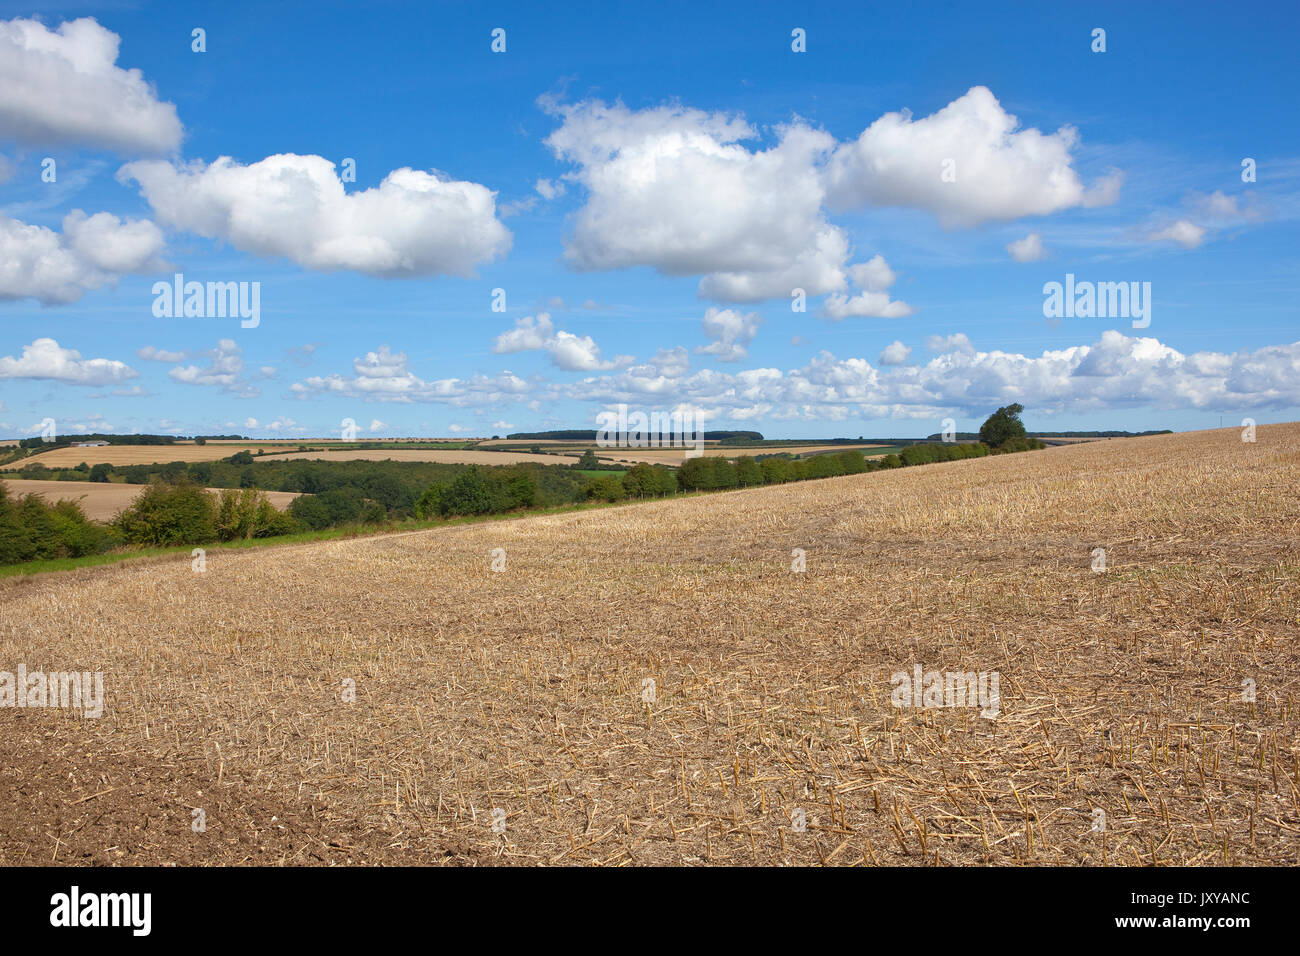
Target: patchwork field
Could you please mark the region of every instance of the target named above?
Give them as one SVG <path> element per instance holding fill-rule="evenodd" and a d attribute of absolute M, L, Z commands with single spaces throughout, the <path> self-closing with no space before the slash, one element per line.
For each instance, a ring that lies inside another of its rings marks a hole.
<path fill-rule="evenodd" d="M 1259 426 L 1256 444 L 1241 443 L 1238 429 L 1095 443 L 734 492 L 402 534 L 241 551 L 209 550 L 206 573 L 193 573 L 189 558 L 157 560 L 0 582 L 0 669 L 103 671 L 106 703 L 98 720 L 56 710 L 0 708 L 0 864 L 649 864 L 1006 865 L 1300 864 L 1300 425 Z M 999 675 L 997 707 L 893 707 L 891 675 L 922 669 Z M 803 549 L 806 571 L 792 571 L 792 550 Z M 491 571 L 495 548 L 504 549 L 505 570 Z"/>
<path fill-rule="evenodd" d="M 92 465 L 106 463 L 114 466 L 143 464 L 166 463 L 174 461 L 195 462 L 216 461 L 246 449 L 254 454 L 263 449 L 268 455 L 275 451 L 287 451 L 297 449 L 297 444 L 275 444 L 258 442 L 197 444 L 179 443 L 172 445 L 110 445 L 84 448 L 70 447 L 55 449 L 5 465 L 0 470 L 16 470 L 33 463 L 41 464 L 51 469 L 72 468 L 83 462 Z"/>
<path fill-rule="evenodd" d="M 111 519 L 119 512 L 133 503 L 136 497 L 144 490 L 145 486 L 136 484 L 4 479 L 3 483 L 13 497 L 34 493 L 51 502 L 68 499 L 79 499 L 84 513 L 93 520 L 106 521 Z M 276 508 L 284 511 L 299 493 L 268 491 L 263 493 Z M 209 489 L 218 493 L 221 489 Z"/>
<path fill-rule="evenodd" d="M 432 462 L 455 464 L 506 465 L 524 462 L 535 462 L 541 464 L 571 464 L 577 461 L 577 456 L 531 454 L 527 452 L 490 451 L 385 448 L 377 449 L 330 450 L 325 451 L 267 454 L 259 460 L 378 461 L 390 460 L 397 461 Z"/>
<path fill-rule="evenodd" d="M 836 445 L 809 444 L 799 445 L 746 448 L 733 446 L 706 446 L 703 451 L 704 457 L 718 457 L 731 458 L 781 453 L 803 456 L 824 452 L 839 452 L 856 449 L 863 451 L 867 457 L 873 457 L 875 450 L 884 446 L 864 445 Z M 634 464 L 640 462 L 678 466 L 684 461 L 688 454 L 694 454 L 694 448 L 600 448 L 591 446 L 598 456 L 611 459 L 619 463 Z"/>
<path fill-rule="evenodd" d="M 548 440 L 533 442 L 483 442 L 480 447 L 503 447 L 524 449 L 533 445 L 546 448 L 553 462 L 556 451 L 577 457 L 590 450 L 600 458 L 622 464 L 646 463 L 679 466 L 689 454 L 694 454 L 694 447 L 634 448 L 619 448 L 601 447 L 592 442 L 581 442 Z M 724 446 L 714 441 L 705 442 L 703 455 L 707 457 L 735 458 L 742 455 L 753 456 L 787 453 L 798 456 L 826 452 L 837 452 L 855 449 L 861 450 L 868 458 L 894 450 L 896 446 L 883 446 L 867 444 L 833 445 L 815 443 L 748 447 L 738 446 Z"/>

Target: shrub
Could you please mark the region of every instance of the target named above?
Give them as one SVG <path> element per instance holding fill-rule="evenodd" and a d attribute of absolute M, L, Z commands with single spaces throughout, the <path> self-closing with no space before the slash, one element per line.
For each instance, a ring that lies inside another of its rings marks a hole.
<path fill-rule="evenodd" d="M 441 499 L 444 491 L 447 486 L 443 484 L 432 484 L 425 490 L 415 504 L 415 515 L 421 519 L 426 519 L 436 517 L 441 514 Z"/>
<path fill-rule="evenodd" d="M 738 480 L 736 467 L 728 460 L 721 458 L 700 456 L 685 460 L 678 470 L 678 482 L 684 490 L 707 490 L 737 487 Z"/>
<path fill-rule="evenodd" d="M 217 539 L 222 541 L 241 540 L 253 537 L 256 527 L 256 520 L 259 504 L 266 500 L 264 496 L 251 489 L 237 491 L 233 489 L 224 489 L 220 494 L 217 507 L 216 528 Z"/>
<path fill-rule="evenodd" d="M 764 480 L 762 469 L 751 456 L 740 456 L 735 459 L 734 466 L 739 487 L 748 487 L 762 484 Z"/>
<path fill-rule="evenodd" d="M 867 471 L 866 462 L 861 450 L 854 449 L 839 453 L 838 457 L 844 474 L 858 474 Z"/>
<path fill-rule="evenodd" d="M 763 474 L 764 483 L 769 484 L 785 483 L 791 480 L 791 469 L 789 460 L 782 457 L 770 457 L 762 460 L 760 464 Z"/>
<path fill-rule="evenodd" d="M 361 516 L 365 502 L 365 496 L 361 490 L 353 486 L 330 489 L 316 496 L 317 500 L 326 508 L 329 516 L 329 524 L 336 525 L 357 521 Z"/>
<path fill-rule="evenodd" d="M 492 508 L 492 496 L 480 468 L 474 467 L 461 472 L 446 489 L 440 501 L 440 512 L 445 515 L 476 515 L 488 513 Z"/>
<path fill-rule="evenodd" d="M 253 538 L 265 538 L 281 536 L 296 533 L 299 529 L 299 525 L 291 515 L 275 508 L 264 495 L 260 495 L 254 521 Z"/>
<path fill-rule="evenodd" d="M 159 545 L 196 544 L 212 541 L 216 538 L 217 507 L 213 496 L 198 486 L 186 482 L 169 486 L 160 482 L 149 484 L 132 506 L 120 512 L 115 522 L 128 543 L 144 545 Z"/>
<path fill-rule="evenodd" d="M 1001 454 L 1037 450 L 1047 447 L 1040 439 L 1021 437 L 1010 439 L 991 450 L 993 454 Z"/>
<path fill-rule="evenodd" d="M 318 530 L 328 527 L 331 522 L 329 509 L 315 494 L 304 494 L 292 502 L 289 509 L 289 513 L 293 519 L 311 530 Z"/>
<path fill-rule="evenodd" d="M 627 492 L 621 479 L 611 476 L 594 479 L 586 490 L 589 498 L 604 500 L 608 502 L 615 502 L 627 498 Z"/>
<path fill-rule="evenodd" d="M 0 565 L 30 560 L 81 556 L 106 551 L 115 544 L 115 538 L 101 525 L 87 519 L 78 502 L 67 500 L 51 505 L 38 495 L 27 495 L 17 499 L 11 498 L 4 485 L 0 483 Z"/>

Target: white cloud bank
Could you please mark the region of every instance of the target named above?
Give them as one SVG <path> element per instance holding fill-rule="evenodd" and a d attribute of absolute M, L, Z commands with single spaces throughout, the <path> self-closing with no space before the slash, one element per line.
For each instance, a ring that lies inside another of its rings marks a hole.
<path fill-rule="evenodd" d="M 890 345 L 880 359 L 881 369 L 862 358 L 838 358 L 824 351 L 805 366 L 788 371 L 764 367 L 737 372 L 669 370 L 652 363 L 616 374 L 547 386 L 547 397 L 606 403 L 656 404 L 688 402 L 740 421 L 762 418 L 820 421 L 853 418 L 925 418 L 957 411 L 974 416 L 1015 401 L 1042 413 L 1090 413 L 1126 408 L 1237 410 L 1300 406 L 1300 342 L 1233 354 L 1206 352 L 1184 354 L 1154 339 L 1107 331 L 1093 344 L 1046 351 L 1037 356 L 976 349 L 967 336 L 931 337 L 929 347 L 944 350 L 922 365 L 901 365 L 909 352 L 898 341 Z"/>
<path fill-rule="evenodd" d="M 299 398 L 327 395 L 343 396 L 371 401 L 405 403 L 424 402 L 466 407 L 493 405 L 525 398 L 530 390 L 528 382 L 508 371 L 492 376 L 476 375 L 470 379 L 453 378 L 431 381 L 422 380 L 409 369 L 405 353 L 393 353 L 387 345 L 353 360 L 353 376 L 332 375 L 311 377 L 290 387 L 291 393 Z"/>
<path fill-rule="evenodd" d="M 309 379 L 292 387 L 297 394 L 331 393 L 385 401 L 414 401 L 472 405 L 567 400 L 669 407 L 684 403 L 709 410 L 709 419 L 835 421 L 856 418 L 929 418 L 954 413 L 977 415 L 1016 401 L 1040 413 L 1096 413 L 1125 408 L 1239 410 L 1300 407 L 1300 342 L 1233 354 L 1210 352 L 1185 354 L 1152 338 L 1127 336 L 1112 329 L 1094 343 L 1046 351 L 1037 356 L 976 348 L 966 335 L 931 336 L 927 344 L 938 353 L 922 364 L 905 365 L 910 351 L 898 341 L 887 347 L 877 367 L 864 358 L 840 358 L 823 351 L 800 369 L 757 368 L 728 372 L 710 368 L 691 371 L 685 349 L 662 350 L 650 362 L 568 383 L 532 384 L 506 372 L 497 377 L 424 383 L 406 368 L 406 358 L 383 349 L 353 363 L 356 376 Z"/>

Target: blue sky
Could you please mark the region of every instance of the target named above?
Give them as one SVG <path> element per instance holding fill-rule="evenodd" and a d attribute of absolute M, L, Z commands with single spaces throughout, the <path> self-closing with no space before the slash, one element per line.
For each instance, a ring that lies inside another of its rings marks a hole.
<path fill-rule="evenodd" d="M 947 416 L 971 430 L 997 405 L 1021 401 L 1030 429 L 1191 428 L 1300 419 L 1300 318 L 1296 308 L 1300 154 L 1295 116 L 1294 4 L 979 4 L 868 9 L 861 4 L 574 4 L 559 13 L 534 4 L 0 4 L 0 436 L 30 435 L 49 416 L 60 430 L 329 437 L 350 416 L 368 437 L 475 435 L 594 425 L 597 412 L 618 402 L 649 411 L 691 405 L 715 428 L 753 428 L 773 437 L 927 435 Z M 179 271 L 190 281 L 259 283 L 260 322 L 246 329 L 237 318 L 156 316 L 154 286 Z M 1045 283 L 1151 283 L 1149 326 L 1126 316 L 1045 317 Z M 505 53 L 491 51 L 493 29 L 505 29 Z M 192 51 L 192 29 L 205 30 L 206 52 Z M 355 182 L 340 180 L 344 158 L 355 160 Z M 806 31 L 806 51 L 792 50 L 794 28 Z M 1243 181 L 1243 159 L 1255 160 L 1255 182 Z"/>

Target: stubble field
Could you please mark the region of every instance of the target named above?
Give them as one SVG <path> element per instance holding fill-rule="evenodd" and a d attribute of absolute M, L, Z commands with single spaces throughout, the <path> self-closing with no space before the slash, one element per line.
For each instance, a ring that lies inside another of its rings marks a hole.
<path fill-rule="evenodd" d="M 1300 662 L 1300 425 L 1262 426 L 1251 445 L 1235 429 L 1096 443 L 690 498 L 377 537 L 208 554 L 205 574 L 174 558 L 0 582 L 0 669 L 103 671 L 107 704 L 99 720 L 51 710 L 0 709 L 0 863 L 523 864 L 1101 865 L 1300 864 L 1297 684 Z M 998 673 L 1001 695 L 995 718 L 971 708 L 893 708 L 891 674 L 923 669 Z M 792 572 L 792 549 L 803 549 L 806 571 Z M 495 548 L 504 549 L 505 571 L 491 571 Z"/>

